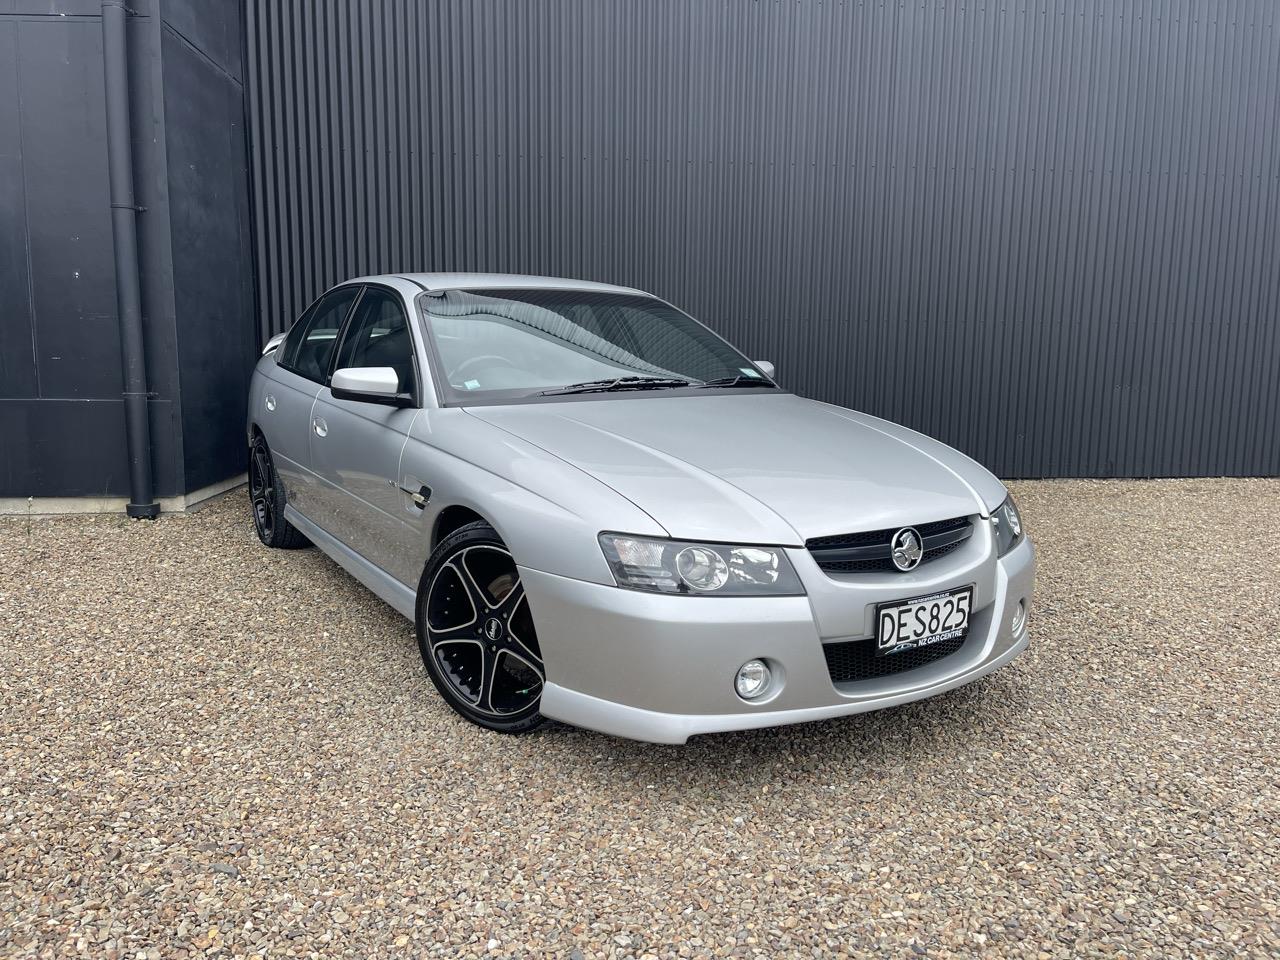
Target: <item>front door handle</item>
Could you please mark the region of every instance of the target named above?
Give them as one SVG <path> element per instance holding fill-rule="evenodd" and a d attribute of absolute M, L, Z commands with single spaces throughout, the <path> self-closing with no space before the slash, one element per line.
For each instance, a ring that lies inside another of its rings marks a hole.
<path fill-rule="evenodd" d="M 312 422 L 312 428 L 316 435 L 320 437 L 326 437 L 328 430 L 328 426 L 325 420 L 320 417 L 313 417 Z"/>

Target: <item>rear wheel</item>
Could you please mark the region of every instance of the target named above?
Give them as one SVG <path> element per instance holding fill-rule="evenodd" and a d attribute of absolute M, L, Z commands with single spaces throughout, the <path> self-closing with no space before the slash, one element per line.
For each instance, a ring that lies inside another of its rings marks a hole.
<path fill-rule="evenodd" d="M 259 434 L 255 438 L 250 450 L 249 467 L 249 493 L 255 529 L 261 541 L 270 548 L 293 549 L 309 546 L 307 538 L 284 518 L 285 495 L 264 437 Z"/>
<path fill-rule="evenodd" d="M 452 709 L 479 726 L 506 733 L 523 733 L 543 724 L 539 706 L 545 676 L 541 652 L 525 592 L 514 559 L 491 526 L 478 520 L 459 529 L 442 541 L 428 561 L 418 589 L 416 623 L 420 652 L 431 680 Z"/>

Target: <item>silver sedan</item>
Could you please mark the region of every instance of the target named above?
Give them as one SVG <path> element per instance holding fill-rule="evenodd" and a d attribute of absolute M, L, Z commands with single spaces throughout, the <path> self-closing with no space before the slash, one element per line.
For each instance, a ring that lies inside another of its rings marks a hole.
<path fill-rule="evenodd" d="M 888 707 L 946 691 L 998 669 L 1026 648 L 1035 556 L 1011 497 L 998 478 L 962 454 L 909 429 L 857 412 L 796 396 L 777 384 L 771 364 L 751 360 L 679 309 L 640 290 L 580 281 L 510 275 L 414 274 L 358 278 L 327 291 L 284 335 L 269 342 L 252 378 L 247 428 L 253 520 L 268 547 L 316 546 L 414 623 L 426 671 L 445 700 L 464 718 L 502 733 L 529 731 L 547 718 L 635 739 L 682 744 L 690 735 L 808 721 Z"/>

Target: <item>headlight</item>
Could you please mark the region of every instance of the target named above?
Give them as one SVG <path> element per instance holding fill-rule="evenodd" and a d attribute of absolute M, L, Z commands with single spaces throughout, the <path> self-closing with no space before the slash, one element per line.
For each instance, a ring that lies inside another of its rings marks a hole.
<path fill-rule="evenodd" d="M 1005 501 L 992 515 L 992 521 L 994 526 L 998 555 L 1002 556 L 1023 540 L 1023 529 L 1019 513 L 1011 493 Z"/>
<path fill-rule="evenodd" d="M 804 595 L 804 590 L 784 551 L 776 547 L 697 543 L 602 532 L 598 539 L 618 586 L 631 589 L 674 594 L 729 596 L 767 595 Z"/>

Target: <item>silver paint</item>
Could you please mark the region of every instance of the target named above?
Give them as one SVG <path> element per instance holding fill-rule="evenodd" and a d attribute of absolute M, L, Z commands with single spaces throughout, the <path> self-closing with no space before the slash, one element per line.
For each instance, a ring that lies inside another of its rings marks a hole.
<path fill-rule="evenodd" d="M 415 595 L 443 513 L 461 506 L 490 521 L 518 562 L 543 652 L 547 680 L 541 710 L 550 717 L 638 739 L 678 742 L 695 733 L 785 723 L 878 708 L 950 689 L 1008 661 L 1028 642 L 1008 629 L 1014 607 L 1032 597 L 1034 550 L 1028 540 L 998 558 L 990 523 L 974 523 L 972 536 L 952 553 L 906 572 L 827 574 L 802 545 L 810 537 L 912 526 L 957 517 L 987 518 L 1008 494 L 998 479 L 966 456 L 923 435 L 879 419 L 778 391 L 576 397 L 523 404 L 442 407 L 437 400 L 415 302 L 425 291 L 529 286 L 638 292 L 591 282 L 501 275 L 416 274 L 361 279 L 397 290 L 409 316 L 421 386 L 421 407 L 409 408 L 334 398 L 331 390 L 278 367 L 275 350 L 260 358 L 251 384 L 249 429 L 265 433 L 290 500 L 286 516 L 336 561 L 404 615 L 413 617 Z M 596 539 L 601 530 L 785 547 L 807 597 L 694 598 L 640 593 L 617 588 Z M 984 639 L 927 668 L 842 689 L 831 682 L 820 644 L 873 635 L 876 603 L 972 584 L 973 628 Z M 779 665 L 779 692 L 762 704 L 746 704 L 732 693 L 732 676 L 743 661 L 759 655 Z M 308 427 L 317 418 L 327 425 L 323 437 Z"/>

